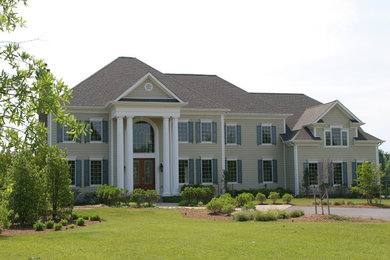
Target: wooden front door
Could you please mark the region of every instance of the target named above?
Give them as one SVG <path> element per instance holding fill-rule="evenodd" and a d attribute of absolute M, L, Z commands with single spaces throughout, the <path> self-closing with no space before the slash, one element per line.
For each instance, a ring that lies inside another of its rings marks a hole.
<path fill-rule="evenodd" d="M 152 158 L 148 159 L 150 158 L 146 159 L 134 159 L 133 166 L 133 171 L 134 189 L 139 188 L 146 190 L 155 189 L 155 159 Z"/>

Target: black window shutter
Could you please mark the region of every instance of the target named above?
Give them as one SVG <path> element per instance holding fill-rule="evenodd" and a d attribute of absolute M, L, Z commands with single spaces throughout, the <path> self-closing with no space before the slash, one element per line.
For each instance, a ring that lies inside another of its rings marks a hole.
<path fill-rule="evenodd" d="M 76 183 L 75 183 L 77 187 L 81 187 L 81 160 L 76 160 Z"/>
<path fill-rule="evenodd" d="M 262 144 L 262 132 L 261 125 L 258 125 L 257 128 L 257 143 L 258 145 Z"/>
<path fill-rule="evenodd" d="M 103 184 L 107 184 L 108 186 L 108 160 L 103 160 Z"/>
<path fill-rule="evenodd" d="M 88 186 L 90 185 L 89 182 L 89 177 L 90 173 L 89 166 L 90 161 L 88 160 L 84 160 L 84 186 Z"/>
<path fill-rule="evenodd" d="M 238 172 L 238 183 L 241 183 L 242 185 L 242 160 L 237 160 Z"/>
<path fill-rule="evenodd" d="M 107 143 L 108 141 L 108 121 L 105 120 L 102 122 L 103 126 L 103 142 Z"/>
<path fill-rule="evenodd" d="M 213 159 L 212 162 L 213 179 L 213 184 L 218 184 L 218 164 L 217 159 Z"/>
<path fill-rule="evenodd" d="M 217 124 L 216 122 L 212 122 L 212 141 L 213 143 L 217 143 Z"/>
<path fill-rule="evenodd" d="M 189 184 L 194 184 L 194 161 L 193 159 L 189 159 Z"/>
<path fill-rule="evenodd" d="M 63 142 L 63 128 L 59 122 L 57 122 L 57 143 Z"/>
<path fill-rule="evenodd" d="M 188 122 L 188 134 L 189 136 L 188 140 L 191 144 L 192 143 L 194 142 L 193 133 L 193 122 Z"/>
<path fill-rule="evenodd" d="M 272 160 L 273 166 L 273 182 L 277 183 L 278 181 L 278 173 L 277 164 L 277 160 Z"/>
<path fill-rule="evenodd" d="M 195 130 L 196 134 L 196 143 L 200 143 L 201 142 L 200 137 L 200 122 L 196 122 L 195 124 L 196 132 Z"/>
<path fill-rule="evenodd" d="M 258 183 L 263 183 L 263 162 L 262 160 L 258 160 Z"/>
<path fill-rule="evenodd" d="M 240 144 L 241 146 L 241 125 L 237 125 L 237 132 L 236 130 L 237 136 L 237 144 Z"/>
<path fill-rule="evenodd" d="M 273 126 L 271 127 L 272 131 L 272 144 L 275 145 L 276 145 L 277 140 L 276 135 L 276 126 Z"/>

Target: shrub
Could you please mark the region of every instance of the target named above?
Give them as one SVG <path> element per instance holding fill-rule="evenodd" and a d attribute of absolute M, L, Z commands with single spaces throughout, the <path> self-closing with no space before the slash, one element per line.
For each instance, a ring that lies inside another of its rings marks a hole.
<path fill-rule="evenodd" d="M 105 184 L 100 186 L 99 186 L 97 190 L 97 197 L 100 203 L 108 205 L 113 205 L 117 204 L 120 200 L 122 191 L 118 188 L 113 186 L 110 186 Z"/>
<path fill-rule="evenodd" d="M 211 211 L 212 213 L 217 214 L 221 213 L 225 214 L 229 214 L 235 211 L 235 200 L 231 197 L 229 193 L 226 193 L 218 198 L 214 198 L 206 205 L 207 209 Z"/>
<path fill-rule="evenodd" d="M 84 226 L 85 224 L 85 220 L 82 218 L 78 218 L 76 222 L 77 225 L 80 226 Z"/>
<path fill-rule="evenodd" d="M 138 207 L 138 204 L 135 202 L 129 202 L 128 205 L 129 207 L 134 208 Z"/>
<path fill-rule="evenodd" d="M 355 206 L 355 203 L 351 201 L 349 201 L 348 200 L 347 205 L 351 206 Z"/>
<path fill-rule="evenodd" d="M 268 195 L 268 199 L 271 199 L 273 202 L 273 204 L 276 204 L 276 201 L 280 198 L 280 194 L 277 192 L 270 192 L 269 197 Z"/>
<path fill-rule="evenodd" d="M 159 201 L 160 197 L 160 196 L 157 192 L 156 190 L 147 190 L 146 193 L 146 199 L 145 199 L 147 203 L 148 203 L 150 207 L 151 206 Z"/>
<path fill-rule="evenodd" d="M 324 217 L 326 218 L 325 219 L 335 220 L 338 221 L 342 221 L 349 220 L 352 218 L 348 216 L 329 215 L 328 215 Z"/>
<path fill-rule="evenodd" d="M 266 197 L 263 193 L 259 192 L 258 192 L 256 196 L 256 200 L 261 204 L 264 204 L 265 200 L 266 202 Z"/>
<path fill-rule="evenodd" d="M 290 194 L 287 193 L 283 195 L 282 199 L 284 203 L 289 204 L 291 204 L 289 203 L 293 200 L 293 196 Z"/>
<path fill-rule="evenodd" d="M 92 215 L 90 218 L 91 221 L 100 221 L 101 219 L 99 215 Z"/>
<path fill-rule="evenodd" d="M 275 189 L 270 189 L 266 188 L 249 190 L 232 190 L 228 191 L 232 196 L 236 196 L 242 193 L 250 193 L 255 196 L 259 193 L 259 192 L 264 194 L 267 198 L 269 196 L 270 192 L 277 192 L 282 196 L 286 193 L 292 194 L 293 193 L 291 190 L 285 189 L 281 187 L 279 187 Z"/>
<path fill-rule="evenodd" d="M 80 217 L 84 219 L 84 220 L 88 220 L 89 218 L 89 216 L 87 215 L 82 216 Z"/>
<path fill-rule="evenodd" d="M 130 201 L 133 202 L 137 203 L 138 207 L 139 205 L 140 207 L 141 203 L 145 202 L 146 198 L 146 191 L 142 189 L 135 189 L 131 192 L 130 197 Z"/>
<path fill-rule="evenodd" d="M 255 203 L 252 201 L 247 202 L 244 206 L 242 206 L 243 211 L 244 210 L 248 210 L 255 209 L 256 207 Z"/>
<path fill-rule="evenodd" d="M 163 197 L 162 200 L 163 202 L 170 203 L 180 203 L 178 202 L 182 201 L 182 197 L 180 196 L 171 196 L 167 197 Z"/>
<path fill-rule="evenodd" d="M 71 218 L 74 220 L 78 219 L 79 217 L 78 213 L 76 212 L 72 212 L 71 214 Z"/>
<path fill-rule="evenodd" d="M 267 212 L 260 211 L 256 211 L 254 214 L 254 220 L 257 221 L 273 221 L 277 220 L 277 213 L 274 211 L 265 211 Z"/>
<path fill-rule="evenodd" d="M 240 221 L 248 221 L 253 219 L 253 214 L 250 212 L 246 211 L 243 211 L 239 212 L 233 215 L 233 220 Z"/>
<path fill-rule="evenodd" d="M 241 207 L 247 203 L 254 200 L 254 196 L 250 193 L 243 193 L 239 194 L 236 198 L 236 205 L 237 207 Z"/>
<path fill-rule="evenodd" d="M 291 218 L 295 218 L 300 217 L 304 215 L 304 211 L 302 210 L 294 210 L 290 212 L 290 216 Z"/>
<path fill-rule="evenodd" d="M 2 228 L 0 228 L 0 235 L 2 232 Z"/>
<path fill-rule="evenodd" d="M 62 229 L 62 225 L 60 223 L 56 223 L 54 226 L 54 230 L 56 231 L 60 231 Z"/>
<path fill-rule="evenodd" d="M 54 221 L 53 220 L 49 220 L 48 222 L 47 220 L 45 224 L 47 229 L 52 229 L 54 226 Z"/>
<path fill-rule="evenodd" d="M 343 200 L 339 200 L 341 201 L 335 201 L 334 200 L 333 205 L 345 205 L 345 201 Z"/>
<path fill-rule="evenodd" d="M 181 195 L 184 201 L 186 201 L 190 204 L 197 205 L 201 200 L 204 204 L 207 203 L 213 198 L 214 194 L 214 188 L 210 188 L 213 186 L 204 186 L 202 187 L 186 187 L 181 193 Z"/>
<path fill-rule="evenodd" d="M 285 210 L 278 210 L 277 213 L 277 218 L 280 219 L 286 219 L 290 218 L 290 214 Z"/>
<path fill-rule="evenodd" d="M 185 206 L 189 205 L 188 201 L 184 200 L 181 200 L 178 204 L 178 206 Z"/>
<path fill-rule="evenodd" d="M 146 208 L 150 206 L 149 203 L 145 202 L 144 202 L 140 204 L 140 207 Z"/>
<path fill-rule="evenodd" d="M 66 219 L 62 219 L 60 222 L 61 225 L 63 226 L 67 226 L 68 225 L 68 221 Z"/>
<path fill-rule="evenodd" d="M 33 226 L 36 232 L 37 231 L 43 231 L 43 229 L 45 226 L 45 224 L 41 222 L 36 222 Z"/>
<path fill-rule="evenodd" d="M 76 227 L 74 226 L 76 225 L 73 224 L 69 225 L 70 230 L 71 229 L 74 229 Z"/>

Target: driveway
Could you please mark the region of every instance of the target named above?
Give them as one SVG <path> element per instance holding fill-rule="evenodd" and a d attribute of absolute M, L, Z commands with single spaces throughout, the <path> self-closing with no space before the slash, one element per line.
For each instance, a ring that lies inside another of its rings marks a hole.
<path fill-rule="evenodd" d="M 370 218 L 379 219 L 390 220 L 390 209 L 386 209 L 364 208 L 349 208 L 335 207 L 331 207 L 330 209 L 330 213 L 332 214 L 344 216 L 357 217 Z M 314 214 L 315 212 L 315 207 L 313 206 L 293 206 L 288 209 L 288 211 L 297 210 L 302 210 L 307 214 Z M 324 206 L 324 213 L 327 214 L 327 206 Z M 321 208 L 319 207 L 316 209 L 318 210 L 318 214 L 321 214 Z"/>

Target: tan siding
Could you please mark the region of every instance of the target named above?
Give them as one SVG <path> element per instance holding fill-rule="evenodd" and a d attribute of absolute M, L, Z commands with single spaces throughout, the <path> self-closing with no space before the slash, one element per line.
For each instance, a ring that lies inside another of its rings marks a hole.
<path fill-rule="evenodd" d="M 143 83 L 139 84 L 141 85 L 129 93 L 126 97 L 131 98 L 162 98 L 166 99 L 168 98 L 172 98 L 159 87 L 157 83 L 150 79 L 148 79 L 143 82 Z M 150 83 L 154 86 L 153 87 L 152 91 L 149 91 L 145 90 L 144 86 L 146 83 Z"/>
<path fill-rule="evenodd" d="M 322 118 L 325 124 L 330 125 L 340 125 L 344 128 L 349 128 L 350 126 L 350 120 L 344 112 L 342 112 L 338 106 L 335 106 Z"/>

